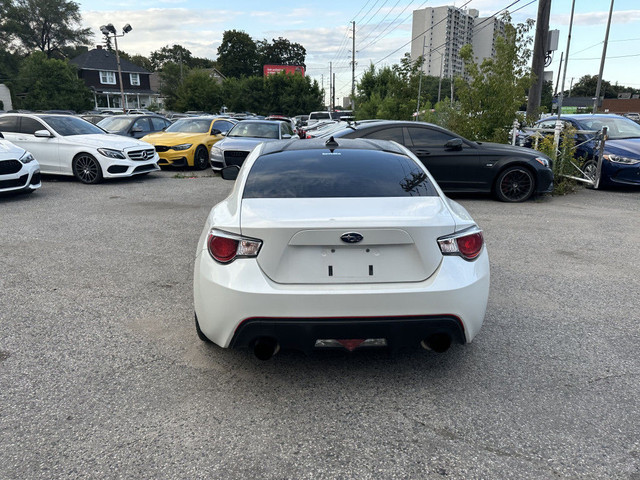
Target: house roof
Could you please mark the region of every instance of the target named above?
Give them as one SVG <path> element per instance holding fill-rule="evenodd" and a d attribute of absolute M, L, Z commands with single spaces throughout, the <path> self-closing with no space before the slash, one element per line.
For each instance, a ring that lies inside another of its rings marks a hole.
<path fill-rule="evenodd" d="M 84 70 L 117 71 L 117 62 L 115 53 L 101 48 L 97 48 L 88 51 L 70 60 L 70 62 L 77 65 L 80 69 Z M 120 62 L 122 72 L 129 73 L 138 73 L 149 74 L 149 71 L 121 57 Z"/>

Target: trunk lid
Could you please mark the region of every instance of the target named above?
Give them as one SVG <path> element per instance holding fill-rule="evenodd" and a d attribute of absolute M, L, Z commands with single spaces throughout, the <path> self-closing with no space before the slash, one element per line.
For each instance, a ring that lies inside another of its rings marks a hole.
<path fill-rule="evenodd" d="M 429 278 L 439 266 L 442 256 L 436 240 L 440 236 L 452 233 L 455 229 L 455 222 L 440 197 L 386 197 L 382 198 L 344 198 L 246 199 L 242 200 L 241 219 L 241 234 L 264 241 L 257 261 L 263 272 L 276 283 L 289 284 L 318 284 L 416 282 Z M 354 243 L 347 243 L 340 238 L 346 234 L 352 234 L 350 240 L 362 238 Z"/>

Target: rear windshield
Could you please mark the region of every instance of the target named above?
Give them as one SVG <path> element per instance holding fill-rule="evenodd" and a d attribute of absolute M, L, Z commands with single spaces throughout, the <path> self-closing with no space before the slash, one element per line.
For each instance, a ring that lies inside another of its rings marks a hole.
<path fill-rule="evenodd" d="M 422 169 L 410 157 L 383 151 L 341 149 L 333 151 L 323 150 L 287 151 L 265 155 L 257 159 L 248 175 L 243 195 L 244 198 L 315 198 L 437 196 L 435 189 Z"/>

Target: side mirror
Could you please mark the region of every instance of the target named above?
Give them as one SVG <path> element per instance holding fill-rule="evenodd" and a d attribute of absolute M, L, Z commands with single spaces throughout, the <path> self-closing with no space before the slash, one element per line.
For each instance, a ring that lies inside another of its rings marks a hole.
<path fill-rule="evenodd" d="M 222 131 L 218 129 L 213 128 L 211 131 L 211 135 L 221 135 L 222 133 Z"/>
<path fill-rule="evenodd" d="M 292 137 L 292 135 L 288 134 L 283 134 L 282 137 L 282 139 L 291 139 Z"/>
<path fill-rule="evenodd" d="M 138 133 L 143 131 L 144 130 L 140 127 L 133 127 L 131 130 L 132 135 L 134 133 Z"/>
<path fill-rule="evenodd" d="M 455 138 L 448 141 L 444 144 L 445 149 L 452 150 L 461 150 L 463 146 L 463 144 L 462 139 L 458 138 Z"/>
<path fill-rule="evenodd" d="M 221 177 L 226 180 L 236 180 L 240 169 L 238 166 L 232 165 L 233 166 L 228 166 L 223 168 L 221 171 Z"/>
<path fill-rule="evenodd" d="M 50 138 L 54 136 L 48 130 L 44 129 L 43 130 L 39 130 L 34 132 L 34 136 L 40 138 Z"/>

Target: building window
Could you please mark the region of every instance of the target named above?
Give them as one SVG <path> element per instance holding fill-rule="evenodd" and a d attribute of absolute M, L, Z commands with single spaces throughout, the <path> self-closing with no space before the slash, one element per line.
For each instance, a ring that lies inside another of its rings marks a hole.
<path fill-rule="evenodd" d="M 130 73 L 130 84 L 133 86 L 140 86 L 140 75 L 137 73 Z"/>
<path fill-rule="evenodd" d="M 100 71 L 100 83 L 102 84 L 106 84 L 115 85 L 116 83 L 116 79 L 115 72 L 109 71 Z"/>

